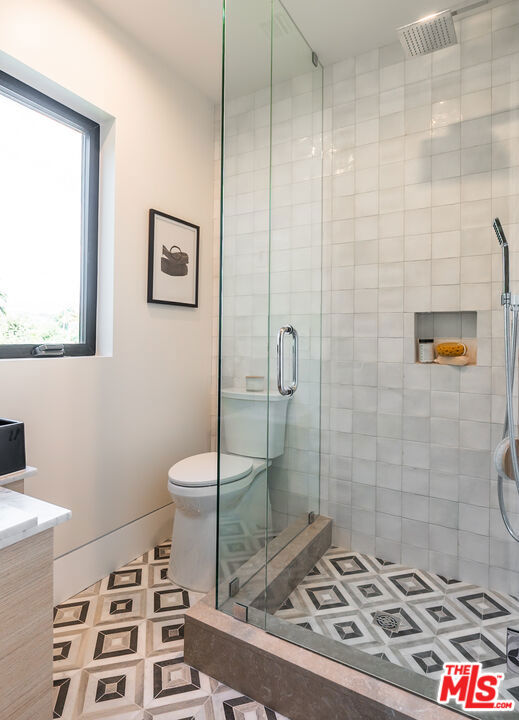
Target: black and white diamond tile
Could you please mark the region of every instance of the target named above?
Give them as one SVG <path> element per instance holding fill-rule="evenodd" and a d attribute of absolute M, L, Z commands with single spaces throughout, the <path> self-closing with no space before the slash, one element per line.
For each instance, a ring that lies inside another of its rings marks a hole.
<path fill-rule="evenodd" d="M 337 577 L 349 577 L 357 575 L 368 574 L 374 570 L 363 560 L 359 554 L 355 553 L 339 553 L 335 552 L 331 555 L 326 555 L 328 569 L 331 575 Z"/>
<path fill-rule="evenodd" d="M 93 650 L 88 657 L 93 662 L 102 662 L 104 663 L 114 661 L 120 662 L 123 657 L 130 656 L 137 656 L 142 653 L 143 636 L 145 635 L 145 623 L 140 624 L 102 628 L 97 628 L 91 632 L 91 637 L 93 641 Z"/>
<path fill-rule="evenodd" d="M 82 668 L 85 646 L 85 642 L 88 636 L 88 632 L 74 631 L 72 627 L 69 632 L 60 633 L 56 630 L 54 634 L 53 652 L 54 672 L 68 672 Z"/>
<path fill-rule="evenodd" d="M 124 590 L 118 593 L 102 595 L 97 599 L 96 618 L 96 625 L 110 623 L 137 622 L 146 619 L 146 590 L 142 589 L 140 590 Z"/>
<path fill-rule="evenodd" d="M 149 566 L 148 584 L 150 588 L 171 587 L 171 582 L 168 577 L 168 565 L 160 564 L 153 564 Z"/>
<path fill-rule="evenodd" d="M 112 572 L 109 576 L 102 581 L 101 590 L 102 593 L 110 591 L 117 592 L 124 590 L 143 588 L 147 588 L 148 576 L 148 565 L 142 565 L 140 566 L 128 566 L 120 570 Z"/>
<path fill-rule="evenodd" d="M 324 634 L 363 650 L 370 649 L 382 646 L 383 642 L 368 618 L 362 613 L 354 610 L 349 613 L 336 614 L 335 616 L 317 617 L 316 619 L 322 634 Z"/>
<path fill-rule="evenodd" d="M 146 652 L 147 656 L 168 652 L 176 653 L 183 650 L 184 634 L 184 622 L 183 618 L 169 618 L 165 619 L 148 620 L 147 627 L 147 647 Z"/>
<path fill-rule="evenodd" d="M 54 608 L 54 627 L 56 630 L 85 628 L 92 625 L 95 608 L 95 599 L 89 598 L 85 598 L 60 604 Z"/>
<path fill-rule="evenodd" d="M 458 602 L 463 604 L 479 621 L 493 620 L 499 618 L 503 618 L 511 615 L 511 612 L 495 598 L 491 597 L 487 592 L 479 591 L 478 592 L 465 595 L 461 595 L 456 598 Z"/>
<path fill-rule="evenodd" d="M 410 571 L 405 573 L 389 574 L 386 576 L 395 587 L 400 596 L 408 598 L 426 597 L 431 597 L 435 594 L 444 594 L 438 589 L 436 589 L 432 583 L 428 582 L 428 578 L 424 574 L 417 571 Z"/>
<path fill-rule="evenodd" d="M 487 635 L 478 631 L 476 632 L 450 635 L 443 638 L 444 642 L 455 648 L 461 657 L 470 662 L 479 662 L 484 669 L 495 668 L 503 665 L 506 661 L 505 655 L 493 641 Z"/>
<path fill-rule="evenodd" d="M 72 672 L 55 672 L 53 678 L 53 719 L 59 718 L 62 720 L 73 720 L 77 717 L 76 712 L 76 703 L 81 675 L 81 671 L 77 670 Z"/>
<path fill-rule="evenodd" d="M 163 614 L 182 613 L 191 606 L 190 594 L 189 591 L 179 588 L 168 587 L 168 588 L 149 591 L 149 617 L 153 612 L 153 616 L 165 616 Z"/>
<path fill-rule="evenodd" d="M 374 573 L 372 575 L 366 576 L 361 580 L 352 578 L 353 579 L 343 582 L 352 597 L 355 601 L 358 607 L 377 607 L 384 603 L 393 603 L 398 602 L 398 595 L 395 588 Z"/>
<path fill-rule="evenodd" d="M 218 683 L 202 673 L 186 665 L 183 661 L 183 652 L 173 654 L 160 655 L 146 659 L 144 694 L 144 708 L 150 710 L 166 706 L 172 709 L 176 706 L 185 708 L 186 704 L 202 705 L 218 687 Z"/>
<path fill-rule="evenodd" d="M 224 686 L 220 686 L 212 696 L 210 700 L 212 715 L 207 717 L 216 720 L 287 720 L 285 717 L 261 705 L 241 694 Z M 195 720 L 199 720 L 198 715 Z"/>
<path fill-rule="evenodd" d="M 283 720 L 280 716 L 186 665 L 183 661 L 184 627 L 184 611 L 200 599 L 201 595 L 172 585 L 167 576 L 171 546 L 167 540 L 54 609 L 54 718 L 61 720 L 151 720 L 158 717 L 171 720 Z M 229 542 L 240 542 L 241 524 L 229 523 Z M 309 625 L 318 633 L 317 621 L 306 608 L 304 613 Z"/>
<path fill-rule="evenodd" d="M 163 563 L 169 561 L 170 556 L 171 552 L 171 542 L 164 542 L 154 548 L 148 555 L 153 555 L 149 560 L 149 564 L 159 563 Z"/>
<path fill-rule="evenodd" d="M 494 672 L 503 672 L 505 676 L 503 696 L 519 698 L 519 675 L 513 676 L 506 670 L 505 651 L 507 627 L 519 627 L 519 602 L 516 597 L 508 596 L 465 582 L 397 564 L 356 552 L 332 547 L 316 565 L 318 573 L 313 570 L 308 574 L 276 613 L 278 617 L 310 630 L 435 679 L 439 677 L 443 661 L 475 661 Z M 398 628 L 392 631 L 379 626 L 376 621 L 376 613 L 388 613 L 399 620 Z"/>
<path fill-rule="evenodd" d="M 144 659 L 131 662 L 85 669 L 82 673 L 76 706 L 79 718 L 111 717 L 123 712 L 137 712 L 142 708 L 143 694 L 143 675 Z"/>
<path fill-rule="evenodd" d="M 332 582 L 333 583 L 321 583 L 310 588 L 305 586 L 304 591 L 307 597 L 307 606 L 314 608 L 316 614 L 334 609 L 348 607 L 350 603 L 339 585 Z"/>

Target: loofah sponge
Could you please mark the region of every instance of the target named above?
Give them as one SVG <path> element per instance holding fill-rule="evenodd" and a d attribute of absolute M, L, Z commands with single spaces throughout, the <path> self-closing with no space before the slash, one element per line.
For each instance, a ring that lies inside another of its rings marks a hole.
<path fill-rule="evenodd" d="M 436 347 L 436 351 L 439 356 L 446 357 L 456 357 L 463 356 L 467 352 L 467 348 L 463 343 L 457 342 L 445 342 L 439 343 Z"/>

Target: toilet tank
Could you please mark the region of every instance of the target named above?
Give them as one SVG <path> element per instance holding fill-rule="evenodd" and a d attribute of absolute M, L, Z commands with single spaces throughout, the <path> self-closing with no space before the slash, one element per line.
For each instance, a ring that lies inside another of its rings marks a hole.
<path fill-rule="evenodd" d="M 258 458 L 266 458 L 267 424 L 267 413 L 269 420 L 269 447 L 268 458 L 272 459 L 284 454 L 286 419 L 289 397 L 284 397 L 272 390 L 269 397 L 267 391 L 259 392 L 248 392 L 242 389 L 231 388 L 222 390 L 222 450 L 229 453 Z"/>

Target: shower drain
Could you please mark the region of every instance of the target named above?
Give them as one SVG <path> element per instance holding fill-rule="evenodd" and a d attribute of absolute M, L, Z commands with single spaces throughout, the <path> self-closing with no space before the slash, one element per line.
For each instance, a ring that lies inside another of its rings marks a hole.
<path fill-rule="evenodd" d="M 396 631 L 400 627 L 401 621 L 399 617 L 395 615 L 385 612 L 376 612 L 374 615 L 373 621 L 382 628 L 387 631 Z"/>

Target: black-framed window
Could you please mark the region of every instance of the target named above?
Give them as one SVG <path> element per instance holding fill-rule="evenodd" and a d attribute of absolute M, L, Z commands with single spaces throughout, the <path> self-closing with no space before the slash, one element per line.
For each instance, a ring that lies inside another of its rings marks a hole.
<path fill-rule="evenodd" d="M 0 358 L 94 355 L 96 348 L 99 180 L 100 128 L 97 123 L 5 73 L 0 71 Z"/>

